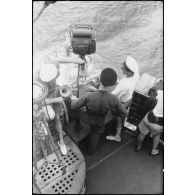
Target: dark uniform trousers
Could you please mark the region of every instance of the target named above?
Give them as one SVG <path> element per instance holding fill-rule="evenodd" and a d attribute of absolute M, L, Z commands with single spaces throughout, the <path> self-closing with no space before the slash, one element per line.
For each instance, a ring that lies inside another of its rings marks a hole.
<path fill-rule="evenodd" d="M 102 126 L 90 125 L 91 132 L 89 136 L 87 148 L 89 155 L 91 155 L 96 151 L 101 135 L 104 132 L 105 126 Z"/>

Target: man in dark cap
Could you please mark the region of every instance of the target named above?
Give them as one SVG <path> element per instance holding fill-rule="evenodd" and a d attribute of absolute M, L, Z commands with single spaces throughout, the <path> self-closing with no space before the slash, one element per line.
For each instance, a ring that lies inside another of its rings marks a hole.
<path fill-rule="evenodd" d="M 106 68 L 101 72 L 100 79 L 100 85 L 98 90 L 93 92 L 88 92 L 81 97 L 77 100 L 76 101 L 73 97 L 72 99 L 71 108 L 74 109 L 78 109 L 86 106 L 86 110 L 89 117 L 89 123 L 91 131 L 89 138 L 89 140 L 88 151 L 90 155 L 95 151 L 98 145 L 101 134 L 104 132 L 105 126 L 105 117 L 108 112 L 109 111 L 113 112 L 117 112 L 119 116 L 127 116 L 127 111 L 122 104 L 118 98 L 114 95 L 110 93 L 114 88 L 117 80 L 117 76 L 116 72 L 112 69 L 110 68 Z"/>
<path fill-rule="evenodd" d="M 133 93 L 136 85 L 139 79 L 139 68 L 138 64 L 135 60 L 135 59 L 130 56 L 128 56 L 125 62 L 121 65 L 122 71 L 124 76 L 120 80 L 115 88 L 111 93 L 114 95 L 116 95 L 125 106 L 125 107 L 129 107 L 131 102 Z M 116 129 L 116 133 L 117 134 L 113 135 L 106 136 L 106 139 L 114 141 L 121 142 L 121 133 L 122 131 L 124 118 L 122 118 L 118 116 L 116 116 L 116 123 L 117 121 Z"/>

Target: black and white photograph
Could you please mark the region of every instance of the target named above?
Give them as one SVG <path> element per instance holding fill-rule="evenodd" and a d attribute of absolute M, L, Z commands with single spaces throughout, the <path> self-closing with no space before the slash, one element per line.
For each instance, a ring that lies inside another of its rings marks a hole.
<path fill-rule="evenodd" d="M 0 165 L 1 169 L 0 180 L 1 194 L 19 194 L 23 195 L 40 194 L 163 194 L 170 195 L 177 194 L 182 195 L 195 194 L 194 181 L 195 170 L 194 145 L 195 132 L 193 123 L 194 119 L 195 98 L 194 87 L 195 80 L 194 71 L 195 60 L 194 55 L 195 32 L 194 23 L 195 14 L 194 10 L 195 4 L 193 0 L 181 1 L 74 1 L 43 1 L 22 0 L 18 1 L 1 1 L 0 21 L 1 25 L 0 38 L 1 63 L 0 80 L 1 86 L 0 103 L 1 139 L 0 143 L 1 155 Z"/>
<path fill-rule="evenodd" d="M 32 193 L 37 194 L 164 194 L 164 139 L 164 102 L 164 1 L 33 1 L 32 40 L 33 63 L 32 68 L 32 89 L 33 95 L 32 108 Z"/>

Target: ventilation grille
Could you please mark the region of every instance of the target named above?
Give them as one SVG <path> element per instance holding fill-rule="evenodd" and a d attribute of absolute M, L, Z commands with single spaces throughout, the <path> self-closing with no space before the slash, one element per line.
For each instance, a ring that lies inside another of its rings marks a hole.
<path fill-rule="evenodd" d="M 61 159 L 63 163 L 65 163 L 66 166 L 70 166 L 80 160 L 78 156 L 70 149 L 71 150 L 69 150 L 67 155 L 63 156 L 60 154 L 61 155 L 60 158 Z M 56 162 L 57 160 L 55 156 L 55 159 L 52 161 Z"/>
<path fill-rule="evenodd" d="M 60 165 L 52 164 L 53 163 L 48 163 L 47 166 L 42 167 L 39 173 L 38 173 L 40 177 L 43 181 L 44 182 L 49 182 L 55 178 L 55 177 L 60 175 L 62 173 L 63 169 L 64 168 Z M 66 166 L 65 167 L 66 169 Z"/>
<path fill-rule="evenodd" d="M 79 164 L 82 159 L 80 159 L 71 149 L 67 152 L 69 153 L 65 156 L 62 156 L 60 153 L 60 158 L 63 164 L 63 165 L 54 164 L 58 162 L 56 157 L 54 154 L 52 160 L 49 160 L 48 164 L 42 167 L 41 168 L 37 174 L 36 178 L 38 186 L 41 188 L 42 188 L 52 182 L 52 181 L 65 174 L 66 172 L 67 166 L 69 170 L 71 167 L 75 167 L 78 163 Z"/>
<path fill-rule="evenodd" d="M 71 173 L 62 178 L 52 185 L 52 188 L 55 194 L 69 194 L 69 190 L 72 186 L 72 184 L 76 175 L 78 171 L 78 169 L 75 170 Z"/>

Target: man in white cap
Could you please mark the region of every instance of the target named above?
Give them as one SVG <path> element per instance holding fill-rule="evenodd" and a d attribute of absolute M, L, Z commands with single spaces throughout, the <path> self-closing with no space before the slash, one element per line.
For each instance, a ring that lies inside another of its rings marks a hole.
<path fill-rule="evenodd" d="M 48 89 L 48 94 L 45 100 L 46 106 L 43 103 L 43 110 L 45 113 L 48 120 L 55 120 L 56 129 L 57 129 L 59 136 L 59 140 L 58 144 L 63 155 L 67 155 L 67 149 L 65 143 L 64 145 L 62 125 L 61 123 L 60 116 L 61 115 L 63 111 L 63 107 L 62 102 L 63 104 L 63 99 L 60 95 L 58 88 L 56 84 L 56 80 L 60 74 L 59 71 L 59 66 L 57 62 L 56 62 L 52 64 L 46 64 L 42 67 L 41 68 L 39 72 L 39 79 L 47 85 Z M 68 63 L 81 63 L 85 62 L 81 59 L 73 58 L 69 58 L 61 60 L 57 61 L 59 62 Z"/>
<path fill-rule="evenodd" d="M 122 68 L 121 66 L 124 76 L 119 82 L 116 87 L 111 93 L 117 96 L 120 100 L 125 106 L 126 107 L 130 105 L 133 93 L 137 82 L 138 82 L 139 78 L 139 68 L 137 62 L 130 56 L 129 55 L 124 63 L 123 61 Z M 121 132 L 123 125 L 123 118 L 117 116 L 116 118 L 117 122 L 116 135 L 112 136 L 112 135 L 107 136 L 106 139 L 111 140 L 113 140 L 119 142 L 121 141 Z"/>

